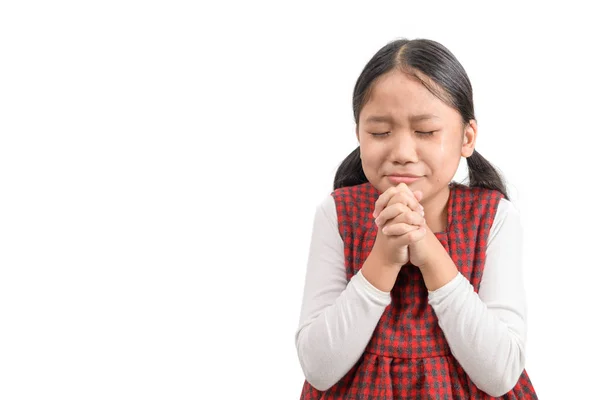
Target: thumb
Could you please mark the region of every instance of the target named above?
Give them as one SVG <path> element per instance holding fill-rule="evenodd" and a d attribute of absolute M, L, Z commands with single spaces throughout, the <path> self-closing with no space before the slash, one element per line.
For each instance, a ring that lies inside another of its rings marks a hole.
<path fill-rule="evenodd" d="M 399 249 L 399 255 L 402 260 L 403 260 L 402 265 L 404 265 L 410 261 L 409 250 L 409 246 L 407 245 L 403 246 L 402 245 Z"/>
<path fill-rule="evenodd" d="M 421 201 L 423 197 L 423 193 L 421 191 L 417 190 L 418 191 L 414 191 L 413 193 L 415 197 L 419 202 Z"/>

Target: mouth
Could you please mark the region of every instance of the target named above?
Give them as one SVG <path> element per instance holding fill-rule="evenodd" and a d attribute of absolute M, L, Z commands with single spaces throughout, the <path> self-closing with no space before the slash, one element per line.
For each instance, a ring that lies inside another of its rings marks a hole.
<path fill-rule="evenodd" d="M 388 175 L 386 176 L 393 184 L 398 184 L 402 183 L 409 184 L 414 182 L 421 178 L 421 176 L 409 175 Z"/>

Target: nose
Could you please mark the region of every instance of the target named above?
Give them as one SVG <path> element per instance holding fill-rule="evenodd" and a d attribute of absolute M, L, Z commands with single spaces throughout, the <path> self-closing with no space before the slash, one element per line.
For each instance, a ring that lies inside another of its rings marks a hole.
<path fill-rule="evenodd" d="M 392 135 L 394 139 L 390 142 L 391 147 L 389 151 L 390 160 L 395 164 L 405 164 L 411 162 L 416 163 L 418 159 L 415 140 L 409 132 L 403 131 L 399 131 Z"/>

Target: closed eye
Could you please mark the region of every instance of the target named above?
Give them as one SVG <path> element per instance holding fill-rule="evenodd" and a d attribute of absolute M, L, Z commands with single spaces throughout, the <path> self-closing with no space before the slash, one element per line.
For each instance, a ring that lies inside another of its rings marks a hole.
<path fill-rule="evenodd" d="M 388 135 L 389 135 L 390 132 L 385 132 L 381 133 L 371 133 L 372 136 L 377 137 L 382 137 Z"/>
<path fill-rule="evenodd" d="M 373 135 L 371 136 L 378 137 L 382 137 L 386 136 L 390 134 L 390 132 L 386 132 L 380 133 L 374 132 L 369 134 Z M 427 132 L 416 131 L 417 134 L 421 136 L 429 136 L 433 135 L 435 131 L 431 131 Z"/>

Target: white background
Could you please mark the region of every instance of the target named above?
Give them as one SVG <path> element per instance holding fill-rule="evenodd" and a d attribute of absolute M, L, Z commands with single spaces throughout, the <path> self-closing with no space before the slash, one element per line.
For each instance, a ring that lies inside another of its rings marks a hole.
<path fill-rule="evenodd" d="M 480 130 L 477 149 L 503 171 L 525 227 L 529 325 L 527 369 L 541 399 L 597 399 L 599 360 L 596 293 L 599 280 L 597 191 L 599 119 L 598 14 L 577 0 L 557 4 L 461 2 L 258 2 L 106 1 L 3 1 L 0 10 L 0 399 L 298 399 L 303 381 L 294 344 L 314 209 L 330 191 L 336 166 L 356 146 L 351 100 L 353 86 L 364 65 L 381 46 L 399 37 L 439 40 L 457 56 L 471 78 Z"/>

